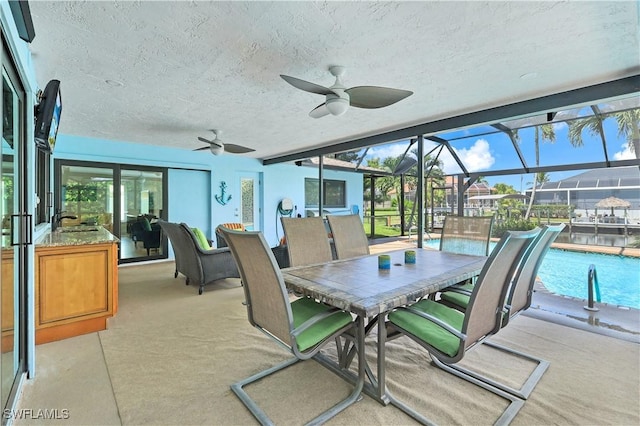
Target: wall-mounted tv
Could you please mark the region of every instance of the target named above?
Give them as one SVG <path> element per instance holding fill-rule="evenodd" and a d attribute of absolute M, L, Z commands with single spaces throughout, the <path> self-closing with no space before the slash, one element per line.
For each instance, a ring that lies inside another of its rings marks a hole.
<path fill-rule="evenodd" d="M 42 96 L 41 100 L 36 110 L 35 142 L 38 148 L 52 152 L 54 148 L 60 120 L 62 105 L 61 106 L 60 80 L 51 80 L 47 84 Z"/>

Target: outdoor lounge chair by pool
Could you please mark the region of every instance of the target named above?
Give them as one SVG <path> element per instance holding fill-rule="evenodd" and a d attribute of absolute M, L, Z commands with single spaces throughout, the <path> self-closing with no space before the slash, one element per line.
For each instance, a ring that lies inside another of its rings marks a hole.
<path fill-rule="evenodd" d="M 293 358 L 230 386 L 233 391 L 261 424 L 273 424 L 268 416 L 245 391 L 243 387 L 266 377 L 298 362 L 312 358 L 328 343 L 342 337 L 355 342 L 357 348 L 363 347 L 364 339 L 350 314 L 342 310 L 317 302 L 310 298 L 304 297 L 291 302 L 282 275 L 271 250 L 261 232 L 240 232 L 221 228 L 238 266 L 243 283 L 248 317 L 250 324 L 263 332 L 293 354 Z M 309 424 L 320 424 L 334 416 L 358 399 L 364 383 L 360 379 L 349 396 L 312 420 Z M 291 407 L 302 415 L 307 414 L 299 405 L 304 399 L 300 394 Z"/>
<path fill-rule="evenodd" d="M 473 289 L 466 311 L 462 312 L 429 299 L 424 299 L 412 305 L 399 308 L 388 314 L 388 329 L 391 334 L 398 333 L 405 335 L 414 340 L 428 351 L 434 363 L 441 368 L 496 394 L 511 402 L 498 420 L 496 424 L 508 424 L 515 416 L 524 403 L 522 399 L 457 370 L 451 366 L 464 358 L 466 352 L 500 330 L 502 323 L 503 307 L 512 277 L 524 251 L 538 234 L 539 230 L 519 232 L 507 232 L 497 244 L 485 264 Z M 392 403 L 423 423 L 430 423 L 426 418 L 405 404 L 397 400 Z"/>

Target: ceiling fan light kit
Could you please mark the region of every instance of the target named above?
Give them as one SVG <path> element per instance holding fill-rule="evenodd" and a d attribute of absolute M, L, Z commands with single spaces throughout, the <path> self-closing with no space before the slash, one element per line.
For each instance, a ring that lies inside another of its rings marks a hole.
<path fill-rule="evenodd" d="M 341 66 L 331 66 L 329 69 L 330 73 L 336 78 L 335 83 L 329 88 L 293 77 L 285 75 L 280 75 L 286 82 L 299 89 L 308 92 L 325 96 L 325 102 L 312 110 L 309 114 L 312 118 L 320 118 L 330 114 L 335 116 L 339 116 L 344 114 L 350 106 L 368 109 L 373 109 L 385 107 L 393 104 L 413 94 L 411 91 L 375 86 L 362 86 L 347 88 L 343 85 L 341 78 L 345 71 L 345 68 Z"/>
<path fill-rule="evenodd" d="M 218 145 L 213 143 L 211 143 L 209 147 L 209 149 L 212 154 L 217 156 L 218 155 L 222 154 L 224 151 L 224 146 L 221 145 L 223 144 Z"/>
<path fill-rule="evenodd" d="M 337 116 L 343 115 L 347 111 L 349 107 L 349 100 L 344 98 L 334 97 L 330 98 L 327 95 L 326 106 L 327 108 L 332 115 Z"/>
<path fill-rule="evenodd" d="M 208 150 L 214 155 L 220 155 L 225 152 L 236 154 L 242 154 L 251 152 L 255 151 L 254 149 L 234 144 L 226 144 L 220 139 L 221 131 L 216 129 L 211 129 L 215 136 L 214 140 L 209 140 L 202 137 L 198 137 L 198 140 L 208 144 L 208 146 L 196 149 L 196 151 L 204 150 Z"/>

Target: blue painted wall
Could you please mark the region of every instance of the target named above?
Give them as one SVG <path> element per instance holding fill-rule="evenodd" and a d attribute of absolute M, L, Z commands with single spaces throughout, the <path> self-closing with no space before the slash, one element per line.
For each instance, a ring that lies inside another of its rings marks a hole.
<path fill-rule="evenodd" d="M 234 212 L 240 201 L 239 175 L 246 173 L 257 173 L 262 179 L 261 226 L 268 243 L 273 246 L 277 244 L 282 234 L 277 207 L 281 198 L 290 198 L 297 207 L 297 212 L 304 216 L 304 177 L 318 178 L 317 168 L 301 167 L 290 164 L 263 166 L 258 160 L 239 155 L 228 154 L 216 157 L 207 151 L 192 151 L 119 141 L 105 140 L 59 134 L 53 157 L 60 159 L 165 167 L 169 168 L 168 209 L 169 221 L 184 222 L 201 228 L 211 239 L 215 227 L 221 223 L 239 221 Z M 324 178 L 346 181 L 347 209 L 356 204 L 362 213 L 363 179 L 362 174 L 324 170 Z M 216 202 L 214 195 L 219 193 L 222 180 L 227 183 L 233 201 L 223 206 Z M 202 180 L 204 175 L 198 171 L 209 173 L 209 188 Z M 343 213 L 346 209 L 335 209 Z"/>

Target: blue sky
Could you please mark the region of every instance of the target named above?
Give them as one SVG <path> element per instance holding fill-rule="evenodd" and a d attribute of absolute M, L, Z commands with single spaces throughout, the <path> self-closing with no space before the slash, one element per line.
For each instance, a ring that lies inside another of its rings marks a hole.
<path fill-rule="evenodd" d="M 440 134 L 438 136 L 451 141 L 451 145 L 470 172 L 521 168 L 521 164 L 511 141 L 505 134 L 486 125 L 473 128 Z M 556 139 L 554 143 L 545 140 L 540 143 L 540 165 L 545 166 L 604 161 L 604 153 L 601 138 L 583 132 L 583 147 L 573 147 L 568 140 L 568 125 L 564 122 L 553 123 Z M 635 159 L 624 139 L 617 137 L 617 124 L 613 118 L 607 118 L 603 123 L 607 145 L 607 150 L 610 160 Z M 534 129 L 530 127 L 519 130 L 520 141 L 519 146 L 528 166 L 535 167 Z M 490 184 L 503 183 L 511 185 L 518 191 L 530 188 L 533 178 L 532 174 L 485 177 Z M 385 157 L 403 155 L 409 141 L 403 141 L 397 143 L 372 147 L 365 158 L 379 158 L 383 161 Z M 451 155 L 446 153 L 446 147 L 440 158 L 444 164 L 444 171 L 448 174 L 461 172 Z M 550 172 L 551 181 L 562 180 L 583 172 L 581 169 L 563 172 Z M 431 141 L 425 141 L 425 153 L 435 146 Z M 482 134 L 486 132 L 494 132 L 489 134 Z"/>

